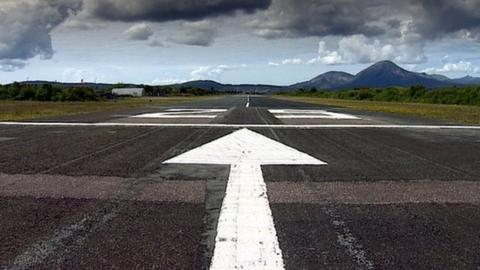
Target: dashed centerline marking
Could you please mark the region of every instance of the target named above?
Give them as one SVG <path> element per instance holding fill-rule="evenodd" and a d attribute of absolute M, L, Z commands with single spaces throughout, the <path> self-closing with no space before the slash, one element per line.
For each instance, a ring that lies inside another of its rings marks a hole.
<path fill-rule="evenodd" d="M 222 164 L 231 166 L 225 197 L 223 201 L 218 222 L 214 252 L 210 267 L 211 270 L 240 269 L 284 269 L 282 254 L 279 245 L 267 194 L 266 186 L 261 169 L 261 165 L 326 165 L 326 163 L 299 151 L 247 129 L 243 129 L 199 147 L 164 162 L 167 163 L 194 164 Z"/>

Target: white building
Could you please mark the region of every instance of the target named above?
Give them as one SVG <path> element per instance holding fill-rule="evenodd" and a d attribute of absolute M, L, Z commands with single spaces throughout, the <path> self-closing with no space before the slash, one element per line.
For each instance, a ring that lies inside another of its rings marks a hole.
<path fill-rule="evenodd" d="M 116 88 L 112 89 L 112 94 L 120 96 L 137 96 L 135 97 L 143 96 L 144 94 L 144 89 L 142 88 Z"/>

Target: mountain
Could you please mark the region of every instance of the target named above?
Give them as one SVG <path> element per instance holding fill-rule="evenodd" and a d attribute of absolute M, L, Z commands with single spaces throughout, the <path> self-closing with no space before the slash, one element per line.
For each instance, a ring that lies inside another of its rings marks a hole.
<path fill-rule="evenodd" d="M 419 73 L 408 71 L 398 66 L 390 61 L 381 61 L 371 66 L 360 72 L 349 82 L 344 85 L 340 86 L 341 88 L 378 87 L 385 87 L 396 86 L 407 87 L 415 85 L 422 85 L 428 88 L 434 88 L 451 85 L 455 83 L 448 81 L 440 80 L 432 76 L 426 75 Z"/>
<path fill-rule="evenodd" d="M 450 81 L 451 79 L 444 75 L 437 74 L 433 74 L 421 73 L 423 76 L 427 76 L 427 77 L 442 81 Z"/>
<path fill-rule="evenodd" d="M 198 80 L 196 81 L 191 81 L 179 84 L 173 85 L 179 87 L 191 87 L 203 89 L 208 90 L 212 90 L 226 92 L 245 92 L 266 93 L 277 92 L 282 90 L 284 88 L 281 86 L 270 85 L 256 84 L 222 84 L 215 81 L 207 80 Z"/>
<path fill-rule="evenodd" d="M 253 85 L 245 84 L 241 85 L 223 84 L 212 81 L 195 81 L 184 83 L 179 86 L 195 87 L 205 89 L 214 89 L 218 91 L 243 92 L 247 92 L 267 93 L 285 91 L 294 91 L 302 88 L 307 90 L 314 88 L 324 90 L 335 90 L 359 88 L 378 88 L 399 86 L 400 87 L 408 87 L 416 85 L 422 85 L 428 88 L 434 88 L 458 85 L 480 84 L 480 78 L 468 77 L 456 79 L 451 79 L 443 75 L 420 73 L 409 71 L 402 68 L 390 61 L 380 61 L 354 75 L 345 72 L 335 71 L 326 72 L 310 80 L 283 87 L 270 85 Z"/>
<path fill-rule="evenodd" d="M 434 88 L 450 86 L 476 85 L 480 85 L 480 78 L 468 76 L 462 78 L 452 79 L 442 75 L 434 74 L 419 73 L 406 70 L 389 61 L 381 61 L 367 68 L 355 75 L 344 72 L 336 71 L 332 71 L 324 73 L 310 80 L 298 83 L 288 86 L 282 86 L 258 84 L 224 84 L 210 80 L 201 80 L 191 81 L 179 84 L 169 85 L 172 87 L 189 87 L 226 92 L 272 93 L 279 92 L 294 91 L 302 88 L 308 90 L 314 88 L 321 90 L 336 90 L 368 87 L 373 88 L 391 87 L 396 86 L 407 87 L 415 85 L 422 85 L 428 88 Z M 115 84 L 89 83 L 69 83 L 41 81 L 28 81 L 20 83 L 27 84 L 59 84 L 67 87 L 80 86 L 86 86 L 98 89 L 108 89 L 116 86 Z M 125 84 L 128 87 L 141 87 L 141 85 Z"/>
<path fill-rule="evenodd" d="M 469 76 L 465 76 L 465 77 L 454 79 L 451 80 L 453 81 L 460 84 L 471 85 L 479 85 L 480 83 L 480 78 L 476 77 Z"/>
<path fill-rule="evenodd" d="M 345 72 L 335 71 L 331 71 L 322 74 L 308 81 L 303 82 L 291 85 L 287 88 L 292 89 L 310 89 L 314 88 L 319 89 L 333 89 L 339 86 L 344 85 L 351 81 L 354 77 L 354 75 Z"/>

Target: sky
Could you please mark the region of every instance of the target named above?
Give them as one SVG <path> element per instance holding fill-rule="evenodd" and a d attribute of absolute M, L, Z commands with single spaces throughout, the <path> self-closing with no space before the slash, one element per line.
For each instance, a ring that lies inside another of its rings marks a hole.
<path fill-rule="evenodd" d="M 409 70 L 445 75 L 454 78 L 468 75 L 480 77 L 480 1 L 474 0 L 215 0 L 0 0 L 0 83 L 29 80 L 45 80 L 69 82 L 85 81 L 111 83 L 140 83 L 160 85 L 203 79 L 214 80 L 225 83 L 254 83 L 286 85 L 310 79 L 324 72 L 332 70 L 346 71 L 354 74 L 378 61 L 390 60 Z"/>

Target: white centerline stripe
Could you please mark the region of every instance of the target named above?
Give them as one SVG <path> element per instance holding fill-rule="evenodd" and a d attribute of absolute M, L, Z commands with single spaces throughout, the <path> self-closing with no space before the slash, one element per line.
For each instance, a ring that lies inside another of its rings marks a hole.
<path fill-rule="evenodd" d="M 480 130 L 480 126 L 442 125 L 373 125 L 367 124 L 363 125 L 357 124 L 327 124 L 305 125 L 289 125 L 281 124 L 277 125 L 273 124 L 198 124 L 190 123 L 192 124 L 184 123 L 180 124 L 170 123 L 121 123 L 111 122 L 91 123 L 79 122 L 75 123 L 71 122 L 0 122 L 0 125 L 9 126 L 49 126 L 54 127 L 58 126 L 63 127 L 86 127 L 88 126 L 97 127 L 159 127 L 182 128 L 186 127 L 195 128 L 262 128 L 285 129 L 289 129 L 293 128 L 298 129 L 315 129 L 338 128 L 365 128 L 388 129 L 461 129 Z"/>
<path fill-rule="evenodd" d="M 226 195 L 223 202 L 217 228 L 217 233 L 215 247 L 210 269 L 215 270 L 240 269 L 266 269 L 279 270 L 284 268 L 283 263 L 282 255 L 277 238 L 271 211 L 268 200 L 266 186 L 263 177 L 260 165 L 256 164 L 242 163 L 231 165 L 231 169 L 226 191 Z"/>

